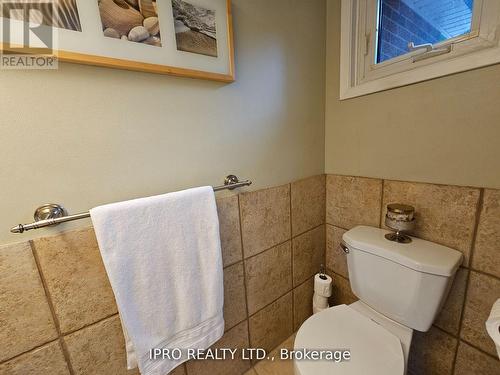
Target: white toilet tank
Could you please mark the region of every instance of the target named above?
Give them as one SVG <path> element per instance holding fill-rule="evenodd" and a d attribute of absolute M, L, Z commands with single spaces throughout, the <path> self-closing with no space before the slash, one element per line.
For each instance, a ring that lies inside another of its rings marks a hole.
<path fill-rule="evenodd" d="M 353 293 L 363 302 L 385 316 L 406 326 L 419 331 L 427 331 L 442 307 L 452 283 L 455 274 L 462 261 L 462 254 L 450 248 L 417 238 L 412 238 L 412 243 L 406 244 L 388 241 L 384 236 L 388 231 L 382 229 L 364 226 L 358 226 L 346 232 L 342 237 L 348 251 L 347 258 L 350 282 Z"/>

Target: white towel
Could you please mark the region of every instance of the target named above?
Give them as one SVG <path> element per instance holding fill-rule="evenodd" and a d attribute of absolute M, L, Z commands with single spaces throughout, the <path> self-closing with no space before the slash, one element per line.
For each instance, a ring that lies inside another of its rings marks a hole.
<path fill-rule="evenodd" d="M 183 191 L 107 205 L 94 208 L 90 212 L 104 264 L 115 295 L 126 340 L 128 368 L 138 367 L 142 375 L 165 375 L 186 360 L 186 349 L 206 349 L 218 340 L 224 332 L 223 307 L 223 279 L 218 217 L 213 189 L 207 186 Z M 177 349 L 184 349 L 184 356 L 180 359 L 151 359 L 151 349 Z"/>
<path fill-rule="evenodd" d="M 498 356 L 500 359 L 500 299 L 498 299 L 493 305 L 489 316 L 485 324 L 487 331 L 494 343 L 496 347 Z"/>

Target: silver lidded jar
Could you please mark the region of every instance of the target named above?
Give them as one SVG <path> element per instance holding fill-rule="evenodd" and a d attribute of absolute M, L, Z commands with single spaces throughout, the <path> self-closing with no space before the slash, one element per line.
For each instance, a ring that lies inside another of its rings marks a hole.
<path fill-rule="evenodd" d="M 385 236 L 387 240 L 403 243 L 411 243 L 411 238 L 404 233 L 414 230 L 415 224 L 415 219 L 414 215 L 415 211 L 414 207 L 409 205 L 397 203 L 392 203 L 387 205 L 387 212 L 385 218 L 385 225 L 396 232 L 394 233 L 389 233 Z"/>

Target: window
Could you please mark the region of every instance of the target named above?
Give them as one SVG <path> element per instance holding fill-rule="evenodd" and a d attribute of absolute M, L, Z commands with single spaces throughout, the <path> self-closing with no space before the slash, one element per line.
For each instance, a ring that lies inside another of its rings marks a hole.
<path fill-rule="evenodd" d="M 341 99 L 345 99 L 479 67 L 500 62 L 500 1 L 496 0 L 342 0 L 341 51 Z"/>
<path fill-rule="evenodd" d="M 381 0 L 379 3 L 377 37 L 376 64 L 408 53 L 408 46 L 435 44 L 458 37 L 468 35 L 471 30 L 473 0 L 444 1 L 426 0 Z"/>

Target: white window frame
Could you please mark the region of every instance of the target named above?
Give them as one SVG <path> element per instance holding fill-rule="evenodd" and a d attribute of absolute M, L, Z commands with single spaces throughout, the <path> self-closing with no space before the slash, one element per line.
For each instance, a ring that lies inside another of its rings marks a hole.
<path fill-rule="evenodd" d="M 452 39 L 433 45 L 433 51 L 427 51 L 420 49 L 386 61 L 376 64 L 375 59 L 377 38 L 378 0 L 342 0 L 341 15 L 340 76 L 340 100 L 347 99 L 464 71 L 498 63 L 500 62 L 500 0 L 475 0 L 474 5 L 471 32 Z"/>

